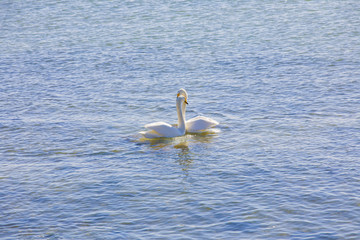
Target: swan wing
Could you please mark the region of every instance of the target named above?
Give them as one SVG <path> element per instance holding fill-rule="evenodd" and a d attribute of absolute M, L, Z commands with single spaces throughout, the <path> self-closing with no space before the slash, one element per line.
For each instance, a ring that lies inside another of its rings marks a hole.
<path fill-rule="evenodd" d="M 201 116 L 199 116 L 186 121 L 186 131 L 192 133 L 190 132 L 194 133 L 202 131 L 215 126 L 219 124 L 220 123 L 215 120 L 207 117 Z"/>
<path fill-rule="evenodd" d="M 141 134 L 146 138 L 152 139 L 154 138 L 158 138 L 163 137 L 159 135 L 159 134 L 152 130 L 148 130 L 150 131 L 143 131 L 139 133 Z"/>
<path fill-rule="evenodd" d="M 179 132 L 177 128 L 170 125 L 170 124 L 163 122 L 154 122 L 156 123 L 151 123 L 144 126 L 148 129 L 150 129 L 151 130 L 147 132 L 148 134 L 148 136 L 153 136 L 149 138 L 160 137 L 174 137 L 179 135 Z"/>

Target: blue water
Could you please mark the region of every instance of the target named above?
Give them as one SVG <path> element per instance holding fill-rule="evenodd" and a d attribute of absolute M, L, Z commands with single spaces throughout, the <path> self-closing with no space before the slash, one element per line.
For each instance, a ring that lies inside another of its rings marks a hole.
<path fill-rule="evenodd" d="M 86 0 L 14 1 L 0 1 L 0 239 L 360 239 L 360 3 L 356 0 L 218 1 L 110 1 Z M 175 97 L 179 88 L 185 88 L 189 93 L 187 116 L 205 115 L 220 122 L 217 133 L 151 141 L 142 138 L 138 132 L 145 130 L 144 125 L 156 121 L 176 122 Z"/>

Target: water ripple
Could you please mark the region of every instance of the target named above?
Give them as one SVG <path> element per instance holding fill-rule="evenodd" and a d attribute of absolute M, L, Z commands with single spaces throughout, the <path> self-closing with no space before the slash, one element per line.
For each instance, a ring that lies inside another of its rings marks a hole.
<path fill-rule="evenodd" d="M 129 1 L 115 2 L 51 0 L 46 2 L 32 1 L 1 1 L 0 6 L 0 156 L 0 209 L 1 215 L 0 238 L 11 239 L 249 239 L 359 239 L 360 205 L 359 150 L 359 69 L 360 57 L 357 2 L 353 0 L 340 1 L 279 1 L 275 2 L 253 1 L 187 1 L 157 2 Z M 138 133 L 148 122 L 161 121 L 176 122 L 175 94 L 180 87 L 186 88 L 189 94 L 188 118 L 200 115 L 210 116 L 220 122 L 218 129 L 210 134 L 189 134 L 180 138 L 155 140 L 142 139 Z"/>

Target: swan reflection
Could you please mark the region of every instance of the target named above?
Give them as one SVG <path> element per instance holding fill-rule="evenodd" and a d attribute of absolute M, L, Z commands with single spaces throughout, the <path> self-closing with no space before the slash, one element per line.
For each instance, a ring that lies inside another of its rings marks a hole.
<path fill-rule="evenodd" d="M 204 144 L 208 144 L 212 143 L 214 139 L 218 136 L 217 134 L 220 130 L 214 129 L 210 131 L 199 133 L 189 133 L 183 136 L 178 137 L 174 138 L 158 138 L 156 139 L 140 138 L 137 142 L 142 145 L 147 145 L 151 150 L 158 151 L 176 151 L 178 156 L 177 162 L 181 168 L 181 169 L 184 174 L 186 180 L 189 176 L 189 170 L 192 165 L 194 161 L 193 158 L 196 154 L 190 150 L 197 145 Z"/>
<path fill-rule="evenodd" d="M 182 142 L 174 146 L 174 148 L 182 150 L 178 153 L 178 155 L 179 159 L 177 161 L 181 167 L 185 175 L 185 177 L 188 177 L 188 171 L 193 162 L 192 155 L 188 146 L 188 142 Z"/>
<path fill-rule="evenodd" d="M 138 142 L 142 144 L 149 144 L 149 147 L 154 150 L 158 150 L 171 147 L 176 149 L 180 149 L 183 151 L 190 151 L 189 149 L 189 145 L 191 145 L 201 143 L 211 143 L 216 136 L 219 131 L 220 130 L 214 129 L 212 130 L 214 131 L 210 131 L 199 133 L 189 133 L 184 136 L 182 136 L 174 138 L 158 138 L 152 139 L 144 138 L 140 138 Z"/>

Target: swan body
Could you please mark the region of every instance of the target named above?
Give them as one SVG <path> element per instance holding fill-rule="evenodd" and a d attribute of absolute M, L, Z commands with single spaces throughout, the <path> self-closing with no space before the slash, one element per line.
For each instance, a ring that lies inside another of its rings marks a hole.
<path fill-rule="evenodd" d="M 202 116 L 198 116 L 187 121 L 185 121 L 186 108 L 188 95 L 185 89 L 180 89 L 177 94 L 176 104 L 178 119 L 178 124 L 171 125 L 167 123 L 163 122 L 159 122 L 151 123 L 144 126 L 149 130 L 145 132 L 140 132 L 144 137 L 149 138 L 158 138 L 163 137 L 170 138 L 185 135 L 186 132 L 191 133 L 197 133 L 202 132 L 219 124 L 217 121 L 207 117 Z"/>
<path fill-rule="evenodd" d="M 170 138 L 185 135 L 186 130 L 185 123 L 185 117 L 183 114 L 183 109 L 182 111 L 183 105 L 187 103 L 186 98 L 182 96 L 178 96 L 176 100 L 177 113 L 178 117 L 178 124 L 176 125 L 171 125 L 167 123 L 163 122 L 157 122 L 145 125 L 145 127 L 150 130 L 144 132 L 140 132 L 147 138 L 158 138 L 163 137 Z"/>
<path fill-rule="evenodd" d="M 168 138 L 180 136 L 185 134 L 185 131 L 183 131 L 176 126 L 163 122 L 157 122 L 153 123 L 145 125 L 146 128 L 150 130 L 149 131 L 145 132 L 144 136 L 147 138 L 153 138 L 166 137 Z"/>
<path fill-rule="evenodd" d="M 186 121 L 186 132 L 192 133 L 196 133 L 204 131 L 215 126 L 219 124 L 217 121 L 207 117 L 202 116 L 198 116 Z"/>
<path fill-rule="evenodd" d="M 205 131 L 219 124 L 220 123 L 215 120 L 207 117 L 202 116 L 199 116 L 195 117 L 186 121 L 186 132 L 193 133 L 197 133 Z M 180 89 L 178 92 L 178 96 L 182 96 L 181 95 L 185 97 L 185 99 L 188 99 L 188 95 L 185 89 Z M 186 105 L 183 105 L 182 108 L 184 119 L 185 117 L 186 109 Z"/>

